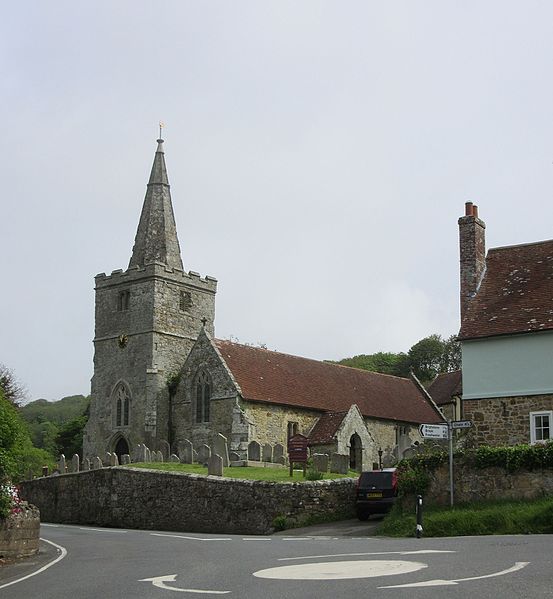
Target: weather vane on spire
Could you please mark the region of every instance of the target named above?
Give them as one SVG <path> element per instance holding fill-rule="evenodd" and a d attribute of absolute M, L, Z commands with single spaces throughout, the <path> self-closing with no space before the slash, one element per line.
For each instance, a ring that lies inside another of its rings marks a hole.
<path fill-rule="evenodd" d="M 163 129 L 165 125 L 164 122 L 160 121 L 159 124 L 159 137 L 161 140 L 162 136 L 162 129 Z"/>

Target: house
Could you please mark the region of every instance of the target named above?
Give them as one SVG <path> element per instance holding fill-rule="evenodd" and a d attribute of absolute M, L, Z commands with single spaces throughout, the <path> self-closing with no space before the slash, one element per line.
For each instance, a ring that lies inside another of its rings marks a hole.
<path fill-rule="evenodd" d="M 553 240 L 495 248 L 485 254 L 485 224 L 478 216 L 477 207 L 467 201 L 465 215 L 459 219 L 461 276 L 460 302 L 461 306 L 461 326 L 459 337 L 462 348 L 462 393 L 463 417 L 474 421 L 473 435 L 477 443 L 495 445 L 539 442 L 552 438 L 553 414 Z"/>
<path fill-rule="evenodd" d="M 127 455 L 140 443 L 167 456 L 185 444 L 210 445 L 218 433 L 227 437 L 230 451 L 245 459 L 251 443 L 286 446 L 288 437 L 299 432 L 308 436 L 312 451 L 349 453 L 352 468 L 366 468 L 377 462 L 380 449 L 389 463 L 399 458 L 419 437 L 418 424 L 439 422 L 443 418 L 418 381 L 368 372 L 214 338 L 216 279 L 183 269 L 162 142 L 159 138 L 128 269 L 95 276 L 94 372 L 91 383 L 90 417 L 83 435 L 83 457 L 105 456 L 106 452 Z"/>
<path fill-rule="evenodd" d="M 434 401 L 446 419 L 450 421 L 462 419 L 462 407 L 461 403 L 462 393 L 462 377 L 461 370 L 457 370 L 452 372 L 442 373 L 437 376 L 428 387 L 427 391 Z"/>

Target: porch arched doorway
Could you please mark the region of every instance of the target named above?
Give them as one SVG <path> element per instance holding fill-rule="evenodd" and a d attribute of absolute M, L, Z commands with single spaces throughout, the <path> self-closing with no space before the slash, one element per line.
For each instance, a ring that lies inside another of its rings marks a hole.
<path fill-rule="evenodd" d="M 126 454 L 130 454 L 128 443 L 124 437 L 120 437 L 117 442 L 114 449 L 114 452 L 117 456 L 120 465 L 122 462 L 122 456 Z"/>
<path fill-rule="evenodd" d="M 362 444 L 360 436 L 355 432 L 350 438 L 349 444 L 350 450 L 349 457 L 350 455 L 349 464 L 350 469 L 355 470 L 360 472 L 362 469 Z"/>

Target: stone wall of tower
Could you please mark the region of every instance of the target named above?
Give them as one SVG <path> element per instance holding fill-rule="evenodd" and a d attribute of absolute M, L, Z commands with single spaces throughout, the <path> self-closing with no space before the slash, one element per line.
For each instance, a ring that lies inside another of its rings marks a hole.
<path fill-rule="evenodd" d="M 169 378 L 180 370 L 205 320 L 205 329 L 213 333 L 216 280 L 211 278 L 202 278 L 196 273 L 187 273 L 158 264 L 151 264 L 144 268 L 134 267 L 124 272 L 115 270 L 109 277 L 102 273 L 96 277 L 96 316 L 94 370 L 91 388 L 91 413 L 84 437 L 84 456 L 104 455 L 106 451 L 112 451 L 118 438 L 123 436 L 131 448 L 141 442 L 156 450 L 160 442 L 169 440 L 169 394 L 167 384 Z M 131 412 L 128 426 L 116 426 L 114 389 L 121 380 L 127 385 L 131 396 Z"/>

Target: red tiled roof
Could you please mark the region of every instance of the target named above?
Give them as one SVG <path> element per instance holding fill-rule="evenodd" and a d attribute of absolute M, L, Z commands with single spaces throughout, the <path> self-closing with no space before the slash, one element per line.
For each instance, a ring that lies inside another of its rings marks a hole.
<path fill-rule="evenodd" d="M 341 412 L 328 412 L 323 414 L 316 423 L 309 435 L 309 445 L 314 445 L 318 444 L 329 443 L 333 441 L 335 435 L 348 412 L 346 410 Z"/>
<path fill-rule="evenodd" d="M 489 251 L 486 260 L 486 268 L 482 282 L 476 295 L 469 303 L 460 331 L 459 338 L 464 339 L 547 330 L 553 329 L 553 239 L 536 243 L 498 248 Z"/>
<path fill-rule="evenodd" d="M 241 389 L 243 398 L 248 400 L 306 408 L 321 411 L 339 412 L 348 410 L 352 404 L 357 404 L 363 416 L 417 423 L 432 423 L 440 421 L 440 417 L 422 392 L 412 380 L 318 361 L 259 348 L 237 344 L 229 341 L 217 340 L 216 344 L 222 356 Z"/>
<path fill-rule="evenodd" d="M 461 369 L 453 372 L 439 374 L 430 385 L 427 390 L 430 395 L 436 404 L 440 406 L 451 402 L 454 395 L 462 395 L 462 382 Z"/>

